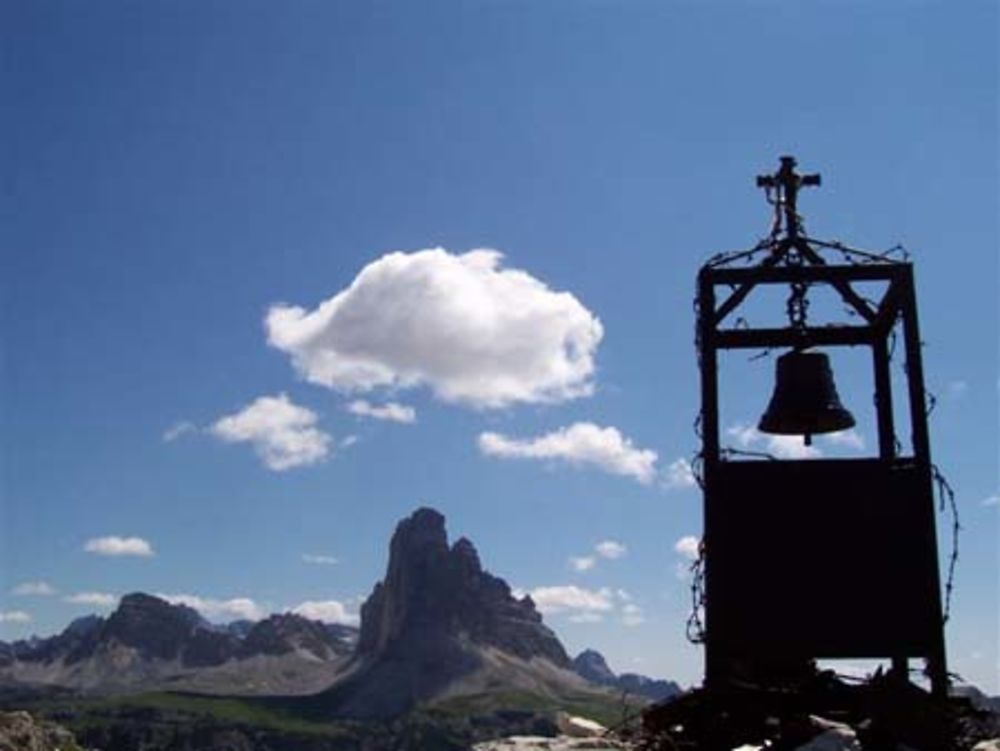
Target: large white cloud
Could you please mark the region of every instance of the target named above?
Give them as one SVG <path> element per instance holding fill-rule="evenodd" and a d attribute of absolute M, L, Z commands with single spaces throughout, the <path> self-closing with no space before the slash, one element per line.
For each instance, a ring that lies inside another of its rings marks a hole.
<path fill-rule="evenodd" d="M 336 623 L 354 626 L 360 625 L 360 616 L 348 612 L 344 604 L 336 600 L 325 600 L 323 601 L 306 601 L 290 609 L 291 612 L 313 620 L 317 620 L 327 623 Z"/>
<path fill-rule="evenodd" d="M 101 555 L 115 557 L 129 556 L 142 557 L 150 557 L 155 554 L 151 544 L 145 539 L 138 537 L 105 536 L 88 540 L 84 546 L 84 551 Z"/>
<path fill-rule="evenodd" d="M 264 609 L 251 598 L 240 597 L 225 599 L 208 598 L 190 594 L 169 594 L 157 593 L 157 597 L 176 605 L 181 604 L 196 610 L 204 617 L 209 620 L 228 620 L 235 619 L 258 620 L 265 616 Z"/>
<path fill-rule="evenodd" d="M 286 394 L 282 393 L 276 396 L 262 396 L 235 414 L 224 416 L 210 427 L 211 433 L 224 441 L 234 443 L 243 442 L 250 443 L 265 466 L 274 471 L 281 471 L 317 463 L 327 458 L 331 449 L 331 436 L 316 427 L 317 415 L 309 409 L 292 403 Z"/>
<path fill-rule="evenodd" d="M 283 304 L 273 306 L 265 317 L 269 344 L 289 354 L 297 371 L 309 381 L 344 392 L 365 392 L 380 387 L 430 387 L 440 399 L 481 408 L 497 408 L 520 402 L 556 402 L 593 393 L 594 355 L 604 332 L 598 319 L 569 292 L 555 292 L 523 270 L 501 268 L 502 253 L 481 249 L 455 255 L 440 248 L 407 253 L 394 251 L 365 266 L 349 286 L 311 310 Z"/>
<path fill-rule="evenodd" d="M 653 450 L 637 448 L 614 427 L 603 427 L 587 422 L 580 422 L 533 439 L 516 439 L 492 432 L 481 433 L 478 440 L 480 450 L 485 454 L 502 458 L 551 459 L 562 460 L 574 465 L 590 465 L 614 474 L 631 477 L 644 484 L 649 484 L 656 476 L 657 453 Z"/>

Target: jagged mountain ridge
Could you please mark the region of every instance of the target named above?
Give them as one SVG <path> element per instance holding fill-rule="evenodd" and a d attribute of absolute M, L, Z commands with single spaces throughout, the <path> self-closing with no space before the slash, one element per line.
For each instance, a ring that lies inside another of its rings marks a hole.
<path fill-rule="evenodd" d="M 580 676 L 593 683 L 611 688 L 634 695 L 645 697 L 653 701 L 661 701 L 679 696 L 683 691 L 676 682 L 650 678 L 641 674 L 631 673 L 616 674 L 611 670 L 602 654 L 592 649 L 586 649 L 573 659 L 573 668 Z"/>
<path fill-rule="evenodd" d="M 259 622 L 238 621 L 227 625 L 211 625 L 192 609 L 141 593 L 126 595 L 108 619 L 92 616 L 75 621 L 60 635 L 0 646 L 0 684 L 55 686 L 98 693 L 129 692 L 170 689 L 218 694 L 295 696 L 321 718 L 386 718 L 402 714 L 415 706 L 472 694 L 515 692 L 553 698 L 575 693 L 608 695 L 607 688 L 659 699 L 679 688 L 639 676 L 615 676 L 598 653 L 592 653 L 606 673 L 600 679 L 576 669 L 555 633 L 545 625 L 530 596 L 515 597 L 506 581 L 484 570 L 475 547 L 466 537 L 449 544 L 443 515 L 425 507 L 399 522 L 391 540 L 386 571 L 361 608 L 361 629 L 324 624 L 291 614 L 273 615 Z"/>
<path fill-rule="evenodd" d="M 419 703 L 433 702 L 454 695 L 505 690 L 520 690 L 549 695 L 571 690 L 589 691 L 588 684 L 573 672 L 570 659 L 556 635 L 546 626 L 530 597 L 515 598 L 506 582 L 483 569 L 474 545 L 464 537 L 449 545 L 443 516 L 434 509 L 422 508 L 398 524 L 390 544 L 390 555 L 384 579 L 377 584 L 361 608 L 361 633 L 356 654 L 345 678 L 315 700 L 316 711 L 325 715 L 367 718 L 397 716 Z"/>
<path fill-rule="evenodd" d="M 356 643 L 357 630 L 347 626 L 323 624 L 292 613 L 276 614 L 250 625 L 242 623 L 235 627 L 212 625 L 191 608 L 140 592 L 123 596 L 116 610 L 108 617 L 90 616 L 73 621 L 62 633 L 46 639 L 35 639 L 0 645 L 0 685 L 53 685 L 99 693 L 160 688 L 184 688 L 219 693 L 253 693 L 271 691 L 294 693 L 317 690 L 330 683 Z M 287 680 L 268 679 L 267 674 L 276 670 Z"/>

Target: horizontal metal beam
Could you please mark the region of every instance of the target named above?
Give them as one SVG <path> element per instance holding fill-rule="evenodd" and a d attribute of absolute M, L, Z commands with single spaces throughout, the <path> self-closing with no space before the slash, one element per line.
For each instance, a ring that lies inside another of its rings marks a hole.
<path fill-rule="evenodd" d="M 882 266 L 874 265 L 844 265 L 760 267 L 703 269 L 703 273 L 709 282 L 716 285 L 731 285 L 810 282 L 891 281 L 901 277 L 903 264 L 897 264 Z"/>
<path fill-rule="evenodd" d="M 712 337 L 711 344 L 720 349 L 770 348 L 804 346 L 847 346 L 872 345 L 877 333 L 869 326 L 828 326 L 824 327 L 807 328 L 802 332 L 789 328 L 763 329 L 735 329 L 717 330 Z"/>

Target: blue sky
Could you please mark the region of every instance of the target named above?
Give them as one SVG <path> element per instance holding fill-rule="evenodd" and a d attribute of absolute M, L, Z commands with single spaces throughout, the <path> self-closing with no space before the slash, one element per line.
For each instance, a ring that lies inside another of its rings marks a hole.
<path fill-rule="evenodd" d="M 598 647 L 615 667 L 697 682 L 701 655 L 683 639 L 688 600 L 677 542 L 701 532 L 700 498 L 675 464 L 698 448 L 691 426 L 699 404 L 691 303 L 697 267 L 715 252 L 750 246 L 768 230 L 770 215 L 752 179 L 790 152 L 825 181 L 800 200 L 810 234 L 878 251 L 903 242 L 915 260 L 928 383 L 939 399 L 931 424 L 934 457 L 957 490 L 964 532 L 948 646 L 952 669 L 998 692 L 997 7 L 990 2 L 782 3 L 752 2 L 182 3 L 5 3 L 3 87 L 2 462 L 0 520 L 0 639 L 49 632 L 131 590 L 184 596 L 215 618 L 311 605 L 314 614 L 351 616 L 384 569 L 388 537 L 397 520 L 424 503 L 445 512 L 452 535 L 472 538 L 488 568 L 546 603 L 547 619 L 571 650 Z M 772 358 L 749 363 L 740 355 L 723 381 L 723 426 L 734 445 L 761 440 L 738 429 L 757 420 L 770 394 Z M 858 436 L 872 449 L 867 371 L 851 353 L 833 358 L 842 397 L 859 418 Z M 309 314 L 353 285 L 330 320 Z M 858 448 L 820 444 L 824 453 L 849 455 Z M 942 555 L 946 555 L 950 519 L 941 514 Z"/>

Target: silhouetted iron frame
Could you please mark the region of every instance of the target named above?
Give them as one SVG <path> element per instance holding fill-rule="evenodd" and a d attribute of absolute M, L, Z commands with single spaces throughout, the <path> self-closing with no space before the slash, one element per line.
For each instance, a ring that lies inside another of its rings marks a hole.
<path fill-rule="evenodd" d="M 926 616 L 928 620 L 918 647 L 877 655 L 892 660 L 893 671 L 904 676 L 908 674 L 908 657 L 925 658 L 934 695 L 945 696 L 948 688 L 934 512 L 933 482 L 921 348 L 912 264 L 893 260 L 859 264 L 829 265 L 812 246 L 836 247 L 800 236 L 794 223 L 789 237 L 774 244 L 770 256 L 754 267 L 727 267 L 725 261 L 706 264 L 698 275 L 698 344 L 701 374 L 704 504 L 706 687 L 722 687 L 734 681 L 734 649 L 731 638 L 719 624 L 718 604 L 724 591 L 740 584 L 738 570 L 716 571 L 713 566 L 713 539 L 726 537 L 727 515 L 719 476 L 727 461 L 720 445 L 718 376 L 718 351 L 747 348 L 867 346 L 871 348 L 878 443 L 878 461 L 912 474 L 910 486 L 918 489 L 905 507 L 919 518 L 917 544 L 933 580 L 927 586 Z M 830 285 L 863 320 L 861 325 L 807 326 L 803 328 L 720 328 L 727 317 L 736 310 L 757 285 L 789 284 L 799 282 Z M 890 369 L 890 337 L 897 324 L 902 324 L 913 457 L 898 457 Z M 883 298 L 873 306 L 854 291 L 852 282 L 887 282 Z M 790 247 L 804 260 L 800 265 L 781 265 Z M 815 654 L 815 658 L 875 657 L 861 648 L 862 654 Z M 848 474 L 857 463 L 870 460 L 837 459 Z M 731 292 L 717 305 L 718 287 L 729 287 Z"/>

